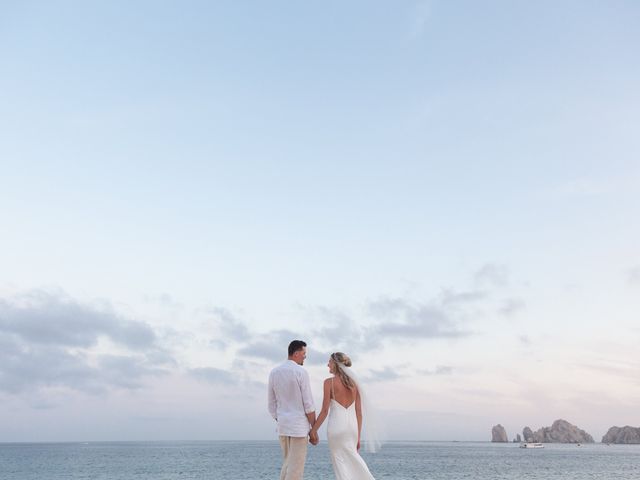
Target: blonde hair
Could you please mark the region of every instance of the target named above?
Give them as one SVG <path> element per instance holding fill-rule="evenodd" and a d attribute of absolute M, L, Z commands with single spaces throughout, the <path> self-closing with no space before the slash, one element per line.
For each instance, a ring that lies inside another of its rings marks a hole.
<path fill-rule="evenodd" d="M 352 389 L 356 387 L 354 380 L 345 373 L 342 369 L 346 367 L 350 367 L 352 363 L 351 359 L 343 352 L 336 352 L 331 354 L 331 358 L 336 365 L 335 372 L 338 376 L 345 387 Z"/>

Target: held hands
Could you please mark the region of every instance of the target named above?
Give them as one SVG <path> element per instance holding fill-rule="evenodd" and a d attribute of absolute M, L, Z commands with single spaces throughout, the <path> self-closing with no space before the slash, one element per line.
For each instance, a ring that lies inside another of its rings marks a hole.
<path fill-rule="evenodd" d="M 309 441 L 312 445 L 316 446 L 319 442 L 319 438 L 318 433 L 316 430 L 312 429 L 309 433 Z"/>

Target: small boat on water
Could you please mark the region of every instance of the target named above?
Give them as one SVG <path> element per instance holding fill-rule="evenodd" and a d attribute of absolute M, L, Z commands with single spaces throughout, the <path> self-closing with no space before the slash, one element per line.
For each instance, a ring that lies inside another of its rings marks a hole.
<path fill-rule="evenodd" d="M 520 448 L 544 448 L 544 446 L 542 443 L 534 442 L 525 442 L 520 444 Z"/>

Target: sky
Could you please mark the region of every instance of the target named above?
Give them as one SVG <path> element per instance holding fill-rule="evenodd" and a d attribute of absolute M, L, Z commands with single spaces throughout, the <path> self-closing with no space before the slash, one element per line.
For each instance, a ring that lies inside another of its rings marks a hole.
<path fill-rule="evenodd" d="M 640 189 L 640 29 L 640 4 L 630 1 L 334 1 L 322 2 L 87 1 L 0 1 L 0 403 L 0 441 L 185 440 L 276 439 L 275 424 L 267 413 L 266 382 L 270 369 L 285 360 L 288 341 L 301 338 L 308 343 L 307 367 L 319 409 L 329 353 L 346 351 L 387 424 L 388 440 L 490 440 L 492 426 L 501 422 L 511 439 L 526 425 L 535 430 L 563 417 L 600 439 L 610 426 L 639 425 Z"/>

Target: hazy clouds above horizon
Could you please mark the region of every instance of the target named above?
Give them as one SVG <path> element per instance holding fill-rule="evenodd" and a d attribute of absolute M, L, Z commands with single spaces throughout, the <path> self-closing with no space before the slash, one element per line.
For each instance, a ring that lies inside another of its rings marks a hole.
<path fill-rule="evenodd" d="M 640 296 L 640 100 L 637 94 L 640 7 L 629 3 L 563 2 L 358 2 L 325 4 L 197 2 L 186 5 L 152 2 L 90 4 L 32 1 L 0 5 L 0 49 L 7 74 L 0 76 L 0 88 L 9 93 L 0 105 L 0 396 L 3 403 L 1 441 L 41 440 L 273 438 L 273 426 L 265 408 L 265 382 L 269 369 L 285 358 L 288 341 L 300 337 L 309 343 L 308 362 L 318 407 L 328 353 L 346 351 L 390 420 L 390 436 L 397 439 L 488 439 L 491 426 L 500 422 L 513 437 L 525 424 L 537 428 L 563 416 L 598 437 L 612 424 L 630 424 L 640 397 L 637 314 Z"/>

